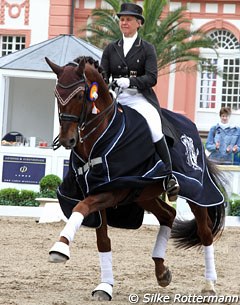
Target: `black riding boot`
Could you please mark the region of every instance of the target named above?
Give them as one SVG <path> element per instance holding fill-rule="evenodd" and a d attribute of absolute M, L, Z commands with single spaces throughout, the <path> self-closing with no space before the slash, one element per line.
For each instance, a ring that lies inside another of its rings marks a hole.
<path fill-rule="evenodd" d="M 164 189 L 165 189 L 168 196 L 169 201 L 176 201 L 178 193 L 180 188 L 177 179 L 172 173 L 172 163 L 171 158 L 167 144 L 164 136 L 163 135 L 162 139 L 155 143 L 155 147 L 156 151 L 164 163 L 167 170 L 171 172 L 164 180 Z"/>

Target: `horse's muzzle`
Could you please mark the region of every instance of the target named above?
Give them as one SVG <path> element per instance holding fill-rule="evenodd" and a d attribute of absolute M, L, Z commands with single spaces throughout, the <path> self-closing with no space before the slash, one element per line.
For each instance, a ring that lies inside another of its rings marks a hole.
<path fill-rule="evenodd" d="M 59 142 L 64 148 L 68 149 L 72 149 L 76 146 L 78 142 L 78 138 L 77 137 L 65 138 L 60 136 L 59 141 Z"/>

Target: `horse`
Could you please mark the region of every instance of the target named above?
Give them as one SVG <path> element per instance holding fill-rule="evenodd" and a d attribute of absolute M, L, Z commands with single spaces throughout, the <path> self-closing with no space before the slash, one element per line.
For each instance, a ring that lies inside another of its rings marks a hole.
<path fill-rule="evenodd" d="M 134 110 L 128 107 L 124 107 L 117 103 L 115 92 L 111 90 L 104 76 L 104 72 L 98 62 L 90 57 L 81 57 L 63 66 L 59 66 L 46 57 L 46 61 L 57 77 L 57 84 L 55 90 L 58 105 L 60 129 L 59 136 L 53 141 L 55 149 L 62 146 L 71 151 L 69 170 L 57 192 L 60 205 L 68 220 L 60 234 L 60 238 L 52 247 L 49 252 L 49 261 L 53 263 L 65 263 L 70 257 L 70 245 L 76 233 L 83 224 L 96 229 L 97 245 L 99 256 L 101 275 L 101 281 L 92 292 L 92 298 L 99 300 L 112 300 L 114 280 L 112 266 L 112 257 L 111 242 L 107 232 L 108 225 L 120 228 L 137 229 L 142 225 L 145 210 L 151 213 L 157 218 L 160 226 L 152 253 L 152 257 L 155 267 L 155 275 L 159 286 L 164 287 L 169 285 L 172 279 L 172 274 L 168 266 L 165 266 L 165 254 L 169 237 L 175 238 L 177 247 L 189 248 L 203 245 L 205 256 L 205 285 L 202 290 L 202 294 L 216 294 L 215 283 L 217 276 L 215 265 L 213 242 L 220 237 L 224 227 L 225 210 L 223 193 L 224 189 L 224 180 L 216 166 L 206 158 L 203 146 L 195 124 L 185 117 L 165 109 L 165 119 L 175 120 L 172 125 L 180 126 L 184 125 L 184 132 L 180 132 L 180 139 L 175 142 L 169 141 L 169 148 L 173 162 L 173 170 L 178 179 L 180 186 L 179 195 L 186 199 L 194 216 L 192 220 L 181 220 L 176 218 L 176 210 L 166 201 L 163 181 L 166 174 L 163 163 L 156 154 L 145 119 Z M 181 163 L 176 164 L 176 160 Z"/>

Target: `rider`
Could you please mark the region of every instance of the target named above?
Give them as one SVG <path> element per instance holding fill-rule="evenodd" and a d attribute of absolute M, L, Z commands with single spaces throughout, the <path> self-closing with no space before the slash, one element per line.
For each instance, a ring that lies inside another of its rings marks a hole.
<path fill-rule="evenodd" d="M 157 82 L 158 73 L 156 52 L 154 46 L 141 38 L 138 34 L 138 30 L 144 23 L 144 18 L 142 15 L 142 7 L 133 3 L 122 3 L 121 10 L 117 15 L 120 19 L 119 24 L 123 37 L 116 41 L 111 43 L 105 48 L 102 56 L 101 65 L 105 71 L 107 77 L 116 80 L 117 85 L 122 89 L 118 97 L 118 102 L 134 109 L 140 113 L 146 120 L 149 126 L 154 144 L 157 152 L 171 174 L 165 178 L 164 186 L 170 201 L 176 200 L 176 195 L 179 190 L 179 185 L 177 179 L 172 173 L 172 163 L 165 137 L 162 132 L 162 127 L 160 114 L 160 108 L 157 97 L 152 88 Z"/>

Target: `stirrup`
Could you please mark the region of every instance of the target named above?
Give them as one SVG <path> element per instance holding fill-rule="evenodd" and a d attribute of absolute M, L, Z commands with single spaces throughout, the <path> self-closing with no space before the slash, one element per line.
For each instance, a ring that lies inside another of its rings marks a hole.
<path fill-rule="evenodd" d="M 170 202 L 178 200 L 177 199 L 180 188 L 177 178 L 173 175 L 169 175 L 171 176 L 166 177 L 164 181 L 164 188 L 167 194 L 168 198 L 168 199 Z"/>

